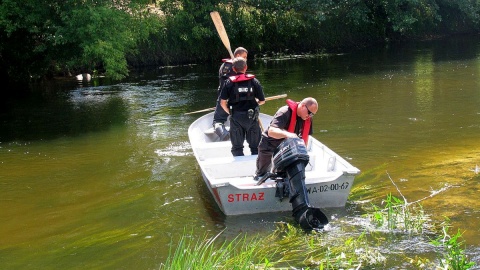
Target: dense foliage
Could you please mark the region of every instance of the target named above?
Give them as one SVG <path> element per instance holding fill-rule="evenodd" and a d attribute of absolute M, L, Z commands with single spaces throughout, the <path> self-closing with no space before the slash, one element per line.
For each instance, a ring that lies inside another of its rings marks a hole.
<path fill-rule="evenodd" d="M 71 73 L 92 72 L 96 69 L 103 69 L 108 77 L 119 78 L 128 74 L 126 54 L 134 52 L 139 41 L 146 39 L 153 30 L 158 20 L 145 11 L 145 4 L 138 0 L 134 2 L 102 0 L 89 0 L 77 1 L 73 0 L 51 1 L 21 0 L 1 0 L 0 6 L 0 78 L 21 81 L 55 75 L 59 73 Z"/>
<path fill-rule="evenodd" d="M 177 49 L 187 52 L 187 59 L 191 59 L 191 55 L 207 54 L 218 59 L 218 52 L 225 56 L 225 50 L 218 40 L 213 26 L 208 16 L 209 11 L 216 10 L 221 14 L 231 42 L 232 47 L 243 46 L 256 53 L 283 52 L 308 52 L 313 53 L 325 51 L 342 50 L 365 46 L 374 43 L 410 38 L 421 38 L 426 36 L 458 33 L 477 32 L 479 24 L 479 7 L 476 0 L 357 0 L 324 1 L 308 0 L 269 0 L 217 1 L 213 0 L 191 1 L 164 0 L 159 2 L 160 8 L 167 14 L 166 27 L 168 44 L 181 44 Z M 183 60 L 181 56 L 174 58 Z"/>
<path fill-rule="evenodd" d="M 322 1 L 312 0 L 157 0 L 155 12 L 150 12 L 146 5 L 154 1 L 140 0 L 120 1 L 116 0 L 50 1 L 41 3 L 33 0 L 1 0 L 0 8 L 0 73 L 3 79 L 28 80 L 57 75 L 67 75 L 82 72 L 101 72 L 115 80 L 128 75 L 128 66 L 174 64 L 210 60 L 228 56 L 217 34 L 209 15 L 210 11 L 216 10 L 220 12 L 233 48 L 243 46 L 249 50 L 251 55 L 277 53 L 316 53 L 326 51 L 342 51 L 366 46 L 374 43 L 413 38 L 421 38 L 439 35 L 478 32 L 480 7 L 477 0 L 329 0 Z"/>

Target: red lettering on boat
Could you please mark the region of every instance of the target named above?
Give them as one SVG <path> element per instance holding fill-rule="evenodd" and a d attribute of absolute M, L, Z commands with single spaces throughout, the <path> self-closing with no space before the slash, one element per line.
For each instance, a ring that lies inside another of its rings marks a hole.
<path fill-rule="evenodd" d="M 228 194 L 227 197 L 228 198 L 227 201 L 231 203 L 231 202 L 250 201 L 263 201 L 264 199 L 264 192 L 261 192 L 257 193 L 244 193 Z"/>

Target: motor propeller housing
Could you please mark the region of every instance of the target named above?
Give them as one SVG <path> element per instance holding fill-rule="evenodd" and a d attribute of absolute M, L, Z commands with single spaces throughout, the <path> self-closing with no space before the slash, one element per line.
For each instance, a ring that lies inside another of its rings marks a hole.
<path fill-rule="evenodd" d="M 309 204 L 308 196 L 305 184 L 305 168 L 309 161 L 309 156 L 304 141 L 299 138 L 287 138 L 279 145 L 274 153 L 273 162 L 273 172 L 277 175 L 286 175 L 290 187 L 289 200 L 292 205 L 292 209 L 293 215 L 297 223 L 307 232 L 314 230 L 322 229 L 328 223 L 328 219 L 320 209 L 314 207 Z"/>

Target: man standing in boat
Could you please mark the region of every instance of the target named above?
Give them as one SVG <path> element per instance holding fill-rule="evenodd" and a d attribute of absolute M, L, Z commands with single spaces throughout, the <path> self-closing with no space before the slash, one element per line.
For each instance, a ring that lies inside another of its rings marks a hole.
<path fill-rule="evenodd" d="M 232 151 L 233 156 L 244 156 L 243 145 L 246 138 L 252 155 L 258 154 L 258 146 L 261 136 L 261 132 L 258 120 L 259 110 L 259 105 L 265 104 L 265 99 L 262 86 L 253 74 L 245 74 L 247 67 L 246 59 L 239 57 L 233 59 L 232 68 L 236 74 L 231 76 L 225 81 L 225 85 L 222 87 L 220 95 L 220 105 L 227 114 L 230 114 L 230 138 L 232 145 Z"/>
<path fill-rule="evenodd" d="M 277 111 L 269 125 L 262 134 L 258 149 L 258 155 L 256 163 L 255 181 L 264 177 L 271 168 L 271 161 L 275 150 L 285 138 L 302 138 L 307 146 L 307 144 L 309 135 L 313 134 L 312 127 L 312 118 L 318 110 L 318 103 L 313 97 L 307 97 L 300 102 L 296 102 L 289 99 L 287 101 L 287 105 L 283 106 Z"/>
<path fill-rule="evenodd" d="M 219 137 L 221 141 L 228 140 L 229 134 L 224 125 L 228 118 L 228 115 L 220 105 L 220 94 L 222 89 L 225 84 L 226 80 L 231 76 L 236 75 L 232 68 L 233 63 L 233 59 L 222 59 L 223 62 L 219 70 L 219 86 L 217 90 L 217 99 L 216 106 L 214 114 L 213 122 L 213 126 L 215 133 Z M 247 60 L 248 52 L 245 48 L 241 47 L 237 47 L 234 52 L 234 58 L 241 57 Z"/>

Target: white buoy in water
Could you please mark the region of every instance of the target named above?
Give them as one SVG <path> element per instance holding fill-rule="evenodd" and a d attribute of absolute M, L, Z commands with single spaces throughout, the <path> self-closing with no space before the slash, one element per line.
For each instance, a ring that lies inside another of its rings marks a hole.
<path fill-rule="evenodd" d="M 81 81 L 87 81 L 87 82 L 91 81 L 91 75 L 88 73 L 82 73 L 84 74 L 79 74 L 75 76 L 76 78 L 76 80 Z"/>
<path fill-rule="evenodd" d="M 81 75 L 83 75 L 83 80 L 88 81 L 88 82 L 91 81 L 91 75 L 89 73 L 85 73 Z"/>

